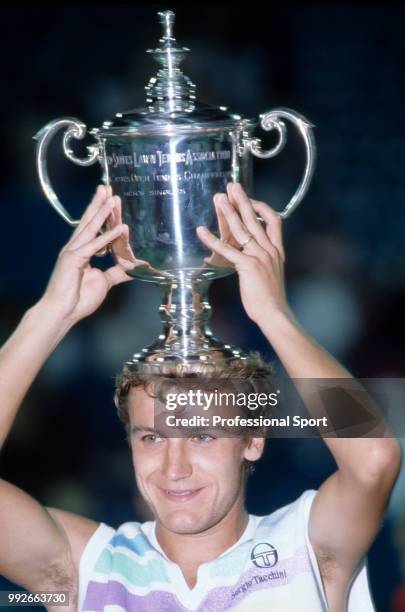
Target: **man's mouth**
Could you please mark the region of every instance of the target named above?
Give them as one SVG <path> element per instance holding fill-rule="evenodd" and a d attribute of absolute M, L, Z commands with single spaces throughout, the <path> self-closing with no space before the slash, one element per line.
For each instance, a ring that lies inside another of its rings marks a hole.
<path fill-rule="evenodd" d="M 197 496 L 202 489 L 201 487 L 197 489 L 172 490 L 168 489 L 160 489 L 166 499 L 176 502 L 185 502 L 189 501 Z"/>

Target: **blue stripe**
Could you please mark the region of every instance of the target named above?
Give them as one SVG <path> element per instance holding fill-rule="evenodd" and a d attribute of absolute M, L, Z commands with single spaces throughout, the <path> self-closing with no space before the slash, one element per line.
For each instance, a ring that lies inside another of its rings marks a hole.
<path fill-rule="evenodd" d="M 117 534 L 110 540 L 109 544 L 114 547 L 119 547 L 117 546 L 125 547 L 129 549 L 133 552 L 140 556 L 144 555 L 150 551 L 157 551 L 151 546 L 146 538 L 143 534 L 137 534 L 134 538 L 129 538 L 121 534 Z"/>

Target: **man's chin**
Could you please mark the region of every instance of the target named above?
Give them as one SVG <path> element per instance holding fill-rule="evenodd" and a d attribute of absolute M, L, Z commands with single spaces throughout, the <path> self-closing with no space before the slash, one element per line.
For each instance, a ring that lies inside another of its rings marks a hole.
<path fill-rule="evenodd" d="M 197 513 L 183 510 L 175 510 L 158 516 L 157 519 L 165 529 L 172 532 L 180 535 L 195 534 L 200 533 L 210 527 L 209 521 L 207 516 L 203 510 Z"/>

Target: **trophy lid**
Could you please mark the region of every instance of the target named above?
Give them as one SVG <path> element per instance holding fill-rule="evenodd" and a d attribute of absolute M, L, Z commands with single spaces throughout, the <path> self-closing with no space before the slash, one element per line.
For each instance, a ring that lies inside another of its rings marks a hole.
<path fill-rule="evenodd" d="M 188 130 L 197 131 L 209 129 L 232 127 L 242 122 L 254 126 L 257 122 L 253 120 L 244 119 L 239 115 L 229 112 L 225 106 L 217 107 L 199 102 L 196 98 L 196 87 L 188 77 L 184 75 L 179 66 L 189 51 L 187 47 L 180 46 L 173 36 L 173 27 L 175 15 L 172 10 L 157 13 L 164 31 L 158 48 L 147 50 L 161 66 L 156 75 L 150 79 L 146 88 L 146 106 L 117 113 L 113 120 L 104 122 L 102 128 L 94 129 L 93 133 L 108 135 L 128 133 L 156 133 Z"/>

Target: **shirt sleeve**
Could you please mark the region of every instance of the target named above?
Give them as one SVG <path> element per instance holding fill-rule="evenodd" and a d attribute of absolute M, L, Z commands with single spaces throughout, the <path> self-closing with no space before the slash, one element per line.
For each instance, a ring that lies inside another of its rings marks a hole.
<path fill-rule="evenodd" d="M 348 600 L 347 612 L 375 612 L 375 608 L 372 599 L 369 586 L 367 567 L 367 559 L 364 557 L 351 584 Z M 313 490 L 308 490 L 303 495 L 301 499 L 305 525 L 305 536 L 306 544 L 313 572 L 316 578 L 317 585 L 326 610 L 329 609 L 327 602 L 326 594 L 323 586 L 318 563 L 316 556 L 309 538 L 309 519 L 311 507 L 317 491 Z"/>

